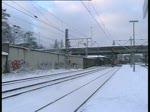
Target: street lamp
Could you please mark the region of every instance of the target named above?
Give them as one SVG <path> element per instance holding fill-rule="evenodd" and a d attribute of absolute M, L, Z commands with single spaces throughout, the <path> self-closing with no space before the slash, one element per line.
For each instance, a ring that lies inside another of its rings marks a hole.
<path fill-rule="evenodd" d="M 135 46 L 135 34 L 134 23 L 139 21 L 137 20 L 132 20 L 128 22 L 132 22 L 133 24 L 133 47 L 134 45 L 133 49 Z M 135 48 L 133 51 L 133 58 L 134 56 L 133 61 L 133 72 L 135 72 L 135 50 L 134 52 Z"/>

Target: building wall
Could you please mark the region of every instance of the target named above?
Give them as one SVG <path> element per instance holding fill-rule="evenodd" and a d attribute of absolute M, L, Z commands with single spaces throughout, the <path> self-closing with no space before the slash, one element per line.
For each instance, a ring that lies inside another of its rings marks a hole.
<path fill-rule="evenodd" d="M 54 63 L 57 62 L 57 55 L 53 54 L 52 54 L 41 52 L 28 50 L 25 52 L 25 61 L 28 67 L 33 68 L 40 68 L 38 69 L 43 68 L 51 69 L 54 68 Z"/>
<path fill-rule="evenodd" d="M 9 54 L 8 58 L 9 70 L 12 71 L 18 69 L 22 67 L 26 67 L 36 69 L 47 69 L 60 68 L 64 68 L 65 66 L 65 56 L 61 54 L 51 53 L 46 52 L 42 51 L 32 50 L 25 48 L 10 46 L 9 49 Z M 71 56 L 69 57 L 70 61 L 70 67 L 73 67 L 74 64 L 78 65 L 79 68 L 83 68 L 83 57 L 75 56 Z"/>
<path fill-rule="evenodd" d="M 2 55 L 2 74 L 5 70 L 6 64 L 7 59 L 6 61 L 7 57 L 6 55 Z"/>
<path fill-rule="evenodd" d="M 24 54 L 24 49 L 22 48 L 18 49 L 20 48 L 10 47 L 9 50 L 9 55 L 8 60 L 12 60 L 10 61 L 17 60 L 24 60 L 25 59 Z"/>
<path fill-rule="evenodd" d="M 9 44 L 7 43 L 2 43 L 2 51 L 7 52 L 8 54 L 9 50 Z"/>
<path fill-rule="evenodd" d="M 84 67 L 83 62 L 83 57 L 77 56 L 70 56 L 70 60 L 73 67 L 84 68 L 83 65 Z"/>
<path fill-rule="evenodd" d="M 83 68 L 93 67 L 91 66 L 96 66 L 96 59 L 84 58 L 83 64 L 85 64 L 83 66 L 85 67 Z"/>

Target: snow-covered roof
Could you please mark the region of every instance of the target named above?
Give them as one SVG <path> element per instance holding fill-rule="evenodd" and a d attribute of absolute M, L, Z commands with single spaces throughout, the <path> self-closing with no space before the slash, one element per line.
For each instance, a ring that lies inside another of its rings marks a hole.
<path fill-rule="evenodd" d="M 2 55 L 8 55 L 8 53 L 7 52 L 3 52 L 2 50 Z"/>
<path fill-rule="evenodd" d="M 97 58 L 104 57 L 106 56 L 98 55 L 88 55 L 87 58 Z"/>

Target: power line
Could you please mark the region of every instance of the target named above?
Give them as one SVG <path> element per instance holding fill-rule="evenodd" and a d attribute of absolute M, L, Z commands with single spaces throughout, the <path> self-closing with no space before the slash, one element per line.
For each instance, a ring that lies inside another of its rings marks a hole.
<path fill-rule="evenodd" d="M 53 41 L 55 41 L 55 39 L 50 39 L 49 37 L 41 36 L 48 39 L 49 39 Z M 27 30 L 22 32 L 25 32 L 30 31 L 28 29 L 20 27 L 22 28 L 21 29 Z M 39 35 L 39 34 L 32 31 L 34 34 Z M 14 25 L 12 22 L 11 25 Z"/>
<path fill-rule="evenodd" d="M 89 37 L 81 33 L 75 28 L 74 28 L 70 25 L 68 23 L 64 23 L 63 20 L 62 20 L 47 10 L 41 6 L 34 2 L 35 4 L 41 8 L 46 11 L 51 15 L 56 18 L 64 24 L 66 24 L 66 25 L 71 27 L 72 29 L 73 30 L 69 29 L 69 30 L 73 31 L 85 37 Z"/>
<path fill-rule="evenodd" d="M 101 19 L 102 24 L 107 31 L 107 34 L 112 37 L 109 32 L 101 18 L 99 14 L 96 9 L 92 3 L 92 2 L 89 3 L 93 6 L 92 7 L 96 13 L 97 15 L 99 19 L 100 17 L 100 21 Z"/>
<path fill-rule="evenodd" d="M 62 34 L 51 32 L 53 31 L 47 30 L 47 29 L 37 25 L 24 20 L 16 17 L 12 15 L 10 16 L 16 19 L 18 19 L 22 21 L 31 25 L 36 26 L 44 30 L 46 30 L 50 32 L 51 33 L 56 34 L 62 36 Z M 68 35 L 71 37 L 77 38 L 76 37 L 70 34 Z"/>
<path fill-rule="evenodd" d="M 6 3 L 2 2 L 3 3 L 8 6 L 18 11 L 23 13 L 24 14 L 29 16 L 30 17 L 34 18 L 36 20 L 37 20 L 53 28 L 58 30 L 59 31 L 64 33 L 65 32 L 55 27 L 44 22 L 40 20 L 36 19 L 35 18 L 37 18 L 37 16 L 33 15 L 33 16 L 18 9 Z M 71 35 L 69 35 L 72 37 L 75 37 Z M 22 8 L 22 7 L 21 6 L 21 8 Z"/>
<path fill-rule="evenodd" d="M 82 0 L 81 1 L 81 2 L 89 13 L 90 13 L 91 16 L 95 21 L 98 25 L 99 27 L 104 33 L 111 43 L 113 41 L 111 40 L 110 39 L 106 33 L 97 21 L 93 15 L 86 6 L 83 2 Z"/>
<path fill-rule="evenodd" d="M 36 16 L 34 16 L 34 17 L 18 9 L 14 7 L 3 2 L 1 2 L 8 6 L 14 9 L 27 15 L 30 17 L 34 18 L 34 19 L 41 22 L 57 30 L 64 33 L 65 32 L 53 26 L 42 21 L 38 19 L 35 19 L 36 18 L 38 17 Z"/>
<path fill-rule="evenodd" d="M 45 18 L 48 22 L 56 27 L 47 17 L 43 14 L 42 13 L 35 5 L 36 4 L 32 1 L 31 1 L 36 10 Z"/>
<path fill-rule="evenodd" d="M 27 10 L 23 7 L 17 3 L 13 1 L 12 2 L 18 6 L 23 9 L 27 12 L 34 16 L 35 17 L 39 18 L 36 16 L 36 15 Z M 40 14 L 51 24 L 53 24 L 39 11 L 41 10 L 39 10 L 35 7 L 33 3 L 32 2 L 33 5 Z M 56 27 L 56 26 L 55 25 L 55 27 Z"/>
<path fill-rule="evenodd" d="M 23 7 L 14 1 L 12 0 L 10 1 L 12 2 L 16 5 L 23 9 L 27 12 L 35 17 L 36 15 L 27 10 Z"/>
<path fill-rule="evenodd" d="M 51 44 L 51 41 L 55 41 L 55 39 L 51 39 L 47 37 L 43 36 L 42 37 L 52 40 L 50 41 L 49 42 L 46 40 L 47 41 L 43 40 L 41 41 L 43 41 L 47 43 L 49 43 L 50 42 Z M 25 33 L 28 32 L 28 29 L 22 28 L 22 27 L 20 28 L 25 30 L 20 30 Z M 40 34 L 33 32 L 34 36 L 35 34 L 38 35 Z M 38 40 L 35 36 L 36 40 L 37 42 Z M 9 24 L 14 25 L 12 23 Z M 26 30 L 27 30 L 27 31 L 26 32 Z"/>
<path fill-rule="evenodd" d="M 46 11 L 51 15 L 58 19 L 59 21 L 64 22 L 62 20 L 50 12 L 46 10 L 46 9 L 34 2 L 33 3 L 35 4 Z M 30 0 L 32 1 L 34 0 Z"/>
<path fill-rule="evenodd" d="M 47 29 L 37 25 L 24 20 L 20 18 L 15 17 L 15 16 L 12 15 L 10 16 L 16 19 L 18 19 L 33 26 L 36 26 L 44 30 L 46 30 L 50 32 L 51 33 L 56 34 L 62 36 L 62 34 L 56 33 L 51 31 Z"/>
<path fill-rule="evenodd" d="M 89 38 L 89 36 L 87 36 L 78 32 L 74 30 L 68 29 L 73 32 L 74 32 L 79 35 Z"/>

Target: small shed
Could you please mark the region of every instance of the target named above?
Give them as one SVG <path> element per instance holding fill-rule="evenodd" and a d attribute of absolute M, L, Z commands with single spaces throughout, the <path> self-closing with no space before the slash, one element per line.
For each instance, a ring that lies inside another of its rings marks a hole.
<path fill-rule="evenodd" d="M 94 64 L 101 66 L 99 65 L 104 65 L 105 64 L 104 61 L 105 56 L 101 55 L 88 55 L 87 58 L 90 59 L 95 59 L 96 61 L 96 63 Z"/>
<path fill-rule="evenodd" d="M 7 67 L 8 57 L 8 53 L 2 51 L 2 73 L 7 72 Z"/>

